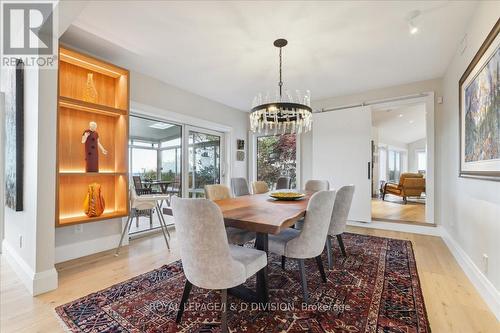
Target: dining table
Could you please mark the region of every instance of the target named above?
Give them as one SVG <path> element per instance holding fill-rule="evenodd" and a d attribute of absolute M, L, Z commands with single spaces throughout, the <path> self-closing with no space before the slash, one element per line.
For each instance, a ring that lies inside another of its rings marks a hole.
<path fill-rule="evenodd" d="M 314 192 L 302 192 L 306 195 L 298 200 L 282 201 L 270 197 L 268 193 L 248 195 L 214 201 L 220 208 L 222 212 L 225 225 L 250 231 L 257 233 L 256 234 L 255 248 L 264 251 L 268 254 L 268 235 L 274 235 L 278 234 L 283 230 L 292 226 L 299 220 L 305 216 L 309 199 Z M 269 303 L 268 270 L 267 265 L 256 274 L 256 287 L 255 291 L 242 285 L 229 290 L 230 293 L 244 300 L 257 303 L 265 304 Z"/>

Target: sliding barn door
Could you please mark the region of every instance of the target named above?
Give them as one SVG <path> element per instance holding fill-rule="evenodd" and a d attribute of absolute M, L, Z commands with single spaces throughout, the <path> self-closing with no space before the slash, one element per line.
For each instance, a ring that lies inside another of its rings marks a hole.
<path fill-rule="evenodd" d="M 344 185 L 355 184 L 355 191 L 350 213 L 349 220 L 367 222 L 371 222 L 371 196 L 370 192 L 371 184 L 370 175 L 371 115 L 370 107 L 360 107 L 313 114 L 313 179 L 327 179 L 334 190 Z"/>

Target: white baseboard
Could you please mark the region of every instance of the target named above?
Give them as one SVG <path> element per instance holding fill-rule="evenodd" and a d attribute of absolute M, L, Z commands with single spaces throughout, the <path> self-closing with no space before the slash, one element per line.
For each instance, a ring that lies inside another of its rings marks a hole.
<path fill-rule="evenodd" d="M 438 228 L 433 225 L 426 226 L 401 223 L 386 222 L 382 221 L 362 222 L 352 221 L 348 221 L 346 225 L 367 228 L 379 229 L 386 230 L 403 232 L 419 234 L 435 236 L 441 236 Z"/>
<path fill-rule="evenodd" d="M 460 246 L 451 236 L 443 226 L 438 226 L 443 240 L 455 258 L 461 268 L 479 293 L 482 298 L 499 321 L 500 321 L 500 292 L 495 287 L 474 263 L 471 259 Z"/>
<path fill-rule="evenodd" d="M 30 293 L 31 295 L 35 296 L 56 289 L 58 285 L 58 274 L 54 267 L 44 271 L 35 273 L 22 257 L 12 248 L 8 242 L 4 240 L 2 243 L 2 254 Z"/>
<path fill-rule="evenodd" d="M 55 248 L 55 262 L 58 263 L 78 258 L 97 253 L 109 250 L 117 247 L 121 236 L 121 233 L 112 235 L 100 238 L 83 241 L 66 245 L 59 246 Z M 126 246 L 128 243 L 128 238 L 124 237 L 123 246 Z"/>

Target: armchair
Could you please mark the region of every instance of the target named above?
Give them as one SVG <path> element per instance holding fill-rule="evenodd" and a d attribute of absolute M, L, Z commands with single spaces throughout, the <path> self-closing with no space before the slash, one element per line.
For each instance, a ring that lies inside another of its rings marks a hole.
<path fill-rule="evenodd" d="M 395 183 L 387 182 L 384 187 L 383 193 L 382 200 L 386 200 L 385 199 L 386 194 L 390 194 L 402 197 L 405 204 L 407 203 L 407 197 L 420 196 L 425 190 L 425 179 L 422 174 L 416 173 L 402 173 L 400 177 L 399 183 Z"/>

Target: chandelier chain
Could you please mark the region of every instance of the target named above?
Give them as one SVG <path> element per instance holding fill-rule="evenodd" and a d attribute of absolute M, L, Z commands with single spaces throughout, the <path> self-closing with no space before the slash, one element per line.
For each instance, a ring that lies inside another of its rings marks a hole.
<path fill-rule="evenodd" d="M 282 79 L 282 47 L 280 47 L 279 50 L 279 86 L 280 102 L 282 99 L 282 88 L 283 84 Z"/>

